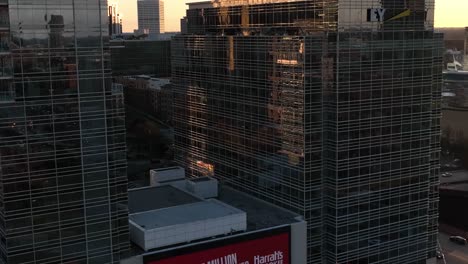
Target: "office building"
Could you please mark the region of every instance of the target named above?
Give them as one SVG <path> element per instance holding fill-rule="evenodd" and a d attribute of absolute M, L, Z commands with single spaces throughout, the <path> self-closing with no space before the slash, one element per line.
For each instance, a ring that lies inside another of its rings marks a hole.
<path fill-rule="evenodd" d="M 159 78 L 155 78 L 145 75 L 140 75 L 136 76 L 127 76 L 115 78 L 117 82 L 123 85 L 124 89 L 126 104 L 142 112 L 167 124 L 171 124 L 173 109 L 173 93 L 169 79 Z"/>
<path fill-rule="evenodd" d="M 187 27 L 188 21 L 186 17 L 183 17 L 180 21 L 180 31 L 183 35 L 184 34 L 188 33 L 188 31 Z"/>
<path fill-rule="evenodd" d="M 129 249 L 127 197 L 126 156 L 124 115 L 122 104 L 117 104 L 118 90 L 112 88 L 109 58 L 107 15 L 107 1 L 89 1 L 83 2 L 71 1 L 5 1 L 0 1 L 0 34 L 1 38 L 0 67 L 0 139 L 1 186 L 0 199 L 0 263 L 16 264 L 83 263 L 119 263 L 121 255 Z"/>
<path fill-rule="evenodd" d="M 159 34 L 164 33 L 165 29 L 164 8 L 164 1 L 160 0 L 137 0 L 138 16 L 138 29 L 141 31 L 149 31 L 149 35 L 155 35 Z"/>
<path fill-rule="evenodd" d="M 468 71 L 444 71 L 442 77 L 443 75 L 443 88 L 442 99 L 444 108 L 450 108 L 456 110 L 461 110 L 468 107 Z"/>
<path fill-rule="evenodd" d="M 435 263 L 437 232 L 440 123 L 440 104 L 443 44 L 442 36 L 433 32 L 434 0 L 404 1 L 400 0 L 366 1 L 342 0 L 314 1 L 254 0 L 236 1 L 218 1 L 192 4 L 187 12 L 188 34 L 177 36 L 173 40 L 172 80 L 174 92 L 174 110 L 176 159 L 193 176 L 213 176 L 228 185 L 303 215 L 308 224 L 308 263 L 401 263 L 410 264 Z"/>
<path fill-rule="evenodd" d="M 3 102 L 12 100 L 13 91 L 12 72 L 12 64 L 10 53 L 10 45 L 9 38 L 10 40 L 9 28 L 9 24 L 8 3 L 0 3 L 0 89 L 0 100 Z"/>
<path fill-rule="evenodd" d="M 171 76 L 171 44 L 170 40 L 113 40 L 110 42 L 111 48 L 111 64 L 113 76 L 148 75 L 156 77 L 167 77 Z"/>
<path fill-rule="evenodd" d="M 119 7 L 118 0 L 110 0 L 108 3 L 108 10 L 109 24 L 108 22 L 109 28 L 109 33 L 111 37 L 117 35 L 122 35 L 123 31 L 123 16 L 120 11 Z"/>

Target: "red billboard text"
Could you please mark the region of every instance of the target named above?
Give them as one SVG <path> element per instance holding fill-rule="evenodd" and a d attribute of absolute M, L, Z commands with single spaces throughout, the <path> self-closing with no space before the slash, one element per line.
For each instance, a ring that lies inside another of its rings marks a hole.
<path fill-rule="evenodd" d="M 205 250 L 167 258 L 159 260 L 148 261 L 146 264 L 290 264 L 289 236 L 289 232 L 277 235 L 241 242 Z"/>

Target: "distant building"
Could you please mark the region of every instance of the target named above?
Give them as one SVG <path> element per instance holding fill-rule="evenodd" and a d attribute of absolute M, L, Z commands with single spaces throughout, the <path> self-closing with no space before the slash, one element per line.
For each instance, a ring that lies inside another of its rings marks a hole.
<path fill-rule="evenodd" d="M 165 29 L 164 6 L 164 1 L 160 0 L 137 0 L 138 16 L 138 24 L 139 30 L 148 30 L 150 35 L 154 35 L 164 33 Z"/>
<path fill-rule="evenodd" d="M 163 41 L 141 40 L 114 40 L 110 42 L 111 44 L 111 61 L 113 76 L 148 75 L 159 78 L 170 77 L 171 73 L 171 42 L 168 40 Z"/>
<path fill-rule="evenodd" d="M 108 10 L 109 24 L 108 22 L 109 30 L 109 35 L 112 36 L 121 35 L 123 32 L 123 16 L 120 12 L 118 2 L 118 0 L 110 0 L 108 3 Z"/>
<path fill-rule="evenodd" d="M 180 33 L 178 32 L 163 32 L 165 33 L 157 34 L 148 34 L 145 39 L 147 40 L 156 41 L 171 40 L 171 38 Z"/>
<path fill-rule="evenodd" d="M 443 74 L 443 94 L 442 92 L 443 106 L 446 108 L 468 108 L 468 71 L 444 71 Z"/>
<path fill-rule="evenodd" d="M 461 51 L 463 56 L 464 47 L 465 43 L 465 29 L 463 28 L 440 28 L 436 30 L 444 34 L 444 44 L 446 49 L 456 50 Z"/>
<path fill-rule="evenodd" d="M 50 40 L 49 40 L 51 49 L 52 48 L 63 48 L 64 46 L 64 34 L 65 30 L 64 21 L 64 17 L 61 15 L 52 15 L 50 16 L 50 20 L 48 23 L 50 30 L 49 36 Z"/>
<path fill-rule="evenodd" d="M 124 88 L 125 99 L 125 103 L 147 114 L 157 118 L 168 124 L 172 123 L 173 101 L 173 94 L 171 85 L 169 79 L 158 78 L 154 78 L 144 75 L 137 76 L 125 76 L 116 78 L 116 82 L 122 84 Z"/>
<path fill-rule="evenodd" d="M 161 87 L 160 96 L 160 110 L 161 120 L 167 124 L 171 125 L 172 127 L 173 123 L 172 121 L 173 117 L 174 106 L 173 105 L 174 101 L 173 97 L 174 97 L 173 89 L 171 84 L 167 85 L 165 85 Z"/>
<path fill-rule="evenodd" d="M 188 21 L 186 17 L 183 17 L 180 21 L 180 26 L 181 30 L 180 30 L 182 34 L 186 34 L 188 31 L 187 24 L 188 26 Z"/>
<path fill-rule="evenodd" d="M 135 36 L 139 36 L 148 35 L 149 33 L 149 29 L 135 29 L 133 35 Z"/>

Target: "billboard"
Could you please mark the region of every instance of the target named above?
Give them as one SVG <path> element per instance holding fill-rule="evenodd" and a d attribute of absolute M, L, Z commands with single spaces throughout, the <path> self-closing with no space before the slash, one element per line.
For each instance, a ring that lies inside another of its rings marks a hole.
<path fill-rule="evenodd" d="M 225 239 L 189 247 L 153 254 L 155 255 L 144 256 L 144 263 L 147 264 L 237 264 L 290 264 L 290 236 L 289 227 L 273 230 Z"/>

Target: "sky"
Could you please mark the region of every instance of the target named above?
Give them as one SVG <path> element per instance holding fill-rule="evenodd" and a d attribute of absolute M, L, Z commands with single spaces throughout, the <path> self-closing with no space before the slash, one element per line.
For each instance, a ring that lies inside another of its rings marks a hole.
<path fill-rule="evenodd" d="M 436 16 L 435 27 L 463 27 L 468 26 L 468 16 L 466 12 L 468 11 L 468 0 L 436 0 Z M 180 31 L 180 19 L 185 15 L 186 3 L 193 2 L 198 2 L 202 0 L 165 0 L 165 16 L 166 22 L 165 31 Z M 124 16 L 124 32 L 131 32 L 138 27 L 137 24 L 137 11 L 136 4 L 137 0 L 120 0 L 120 4 L 121 12 Z"/>

